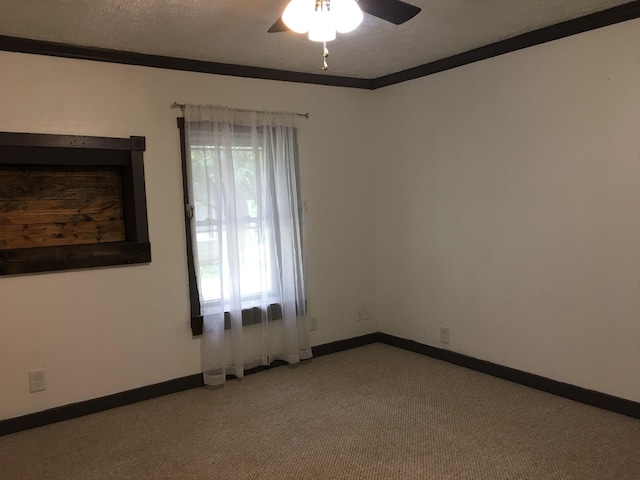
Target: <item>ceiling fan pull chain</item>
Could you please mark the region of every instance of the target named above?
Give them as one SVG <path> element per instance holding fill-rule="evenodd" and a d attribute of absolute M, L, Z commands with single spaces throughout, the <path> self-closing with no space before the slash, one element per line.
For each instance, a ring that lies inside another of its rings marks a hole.
<path fill-rule="evenodd" d="M 326 45 L 326 42 L 323 42 L 323 63 L 322 70 L 325 71 L 328 69 L 327 58 L 329 56 L 329 52 Z"/>

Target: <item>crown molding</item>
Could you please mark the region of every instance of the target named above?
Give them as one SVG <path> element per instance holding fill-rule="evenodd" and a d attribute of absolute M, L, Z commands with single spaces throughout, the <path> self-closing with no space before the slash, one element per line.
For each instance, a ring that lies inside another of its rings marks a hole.
<path fill-rule="evenodd" d="M 165 69 L 231 76 L 272 80 L 321 85 L 368 89 L 372 89 L 371 80 L 365 79 L 298 72 L 222 63 L 195 60 L 92 47 L 79 46 L 75 45 L 7 36 L 0 36 L 0 50 L 14 52 L 111 63 L 151 67 Z"/>
<path fill-rule="evenodd" d="M 288 71 L 256 67 L 186 59 L 59 43 L 0 35 L 0 50 L 22 53 L 141 66 L 202 73 L 271 80 L 373 90 L 434 74 L 526 48 L 630 20 L 640 18 L 640 0 L 635 0 L 622 5 L 536 30 L 452 56 L 374 79 L 367 79 Z"/>
<path fill-rule="evenodd" d="M 372 79 L 372 89 L 377 89 L 441 72 L 494 57 L 537 45 L 634 19 L 640 18 L 640 0 L 636 0 L 626 4 L 546 27 L 442 59 L 392 74 Z"/>

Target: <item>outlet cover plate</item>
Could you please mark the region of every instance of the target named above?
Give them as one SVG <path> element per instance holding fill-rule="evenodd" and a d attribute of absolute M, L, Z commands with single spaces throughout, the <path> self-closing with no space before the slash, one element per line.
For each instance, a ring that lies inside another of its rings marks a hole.
<path fill-rule="evenodd" d="M 447 344 L 449 344 L 450 338 L 449 332 L 449 328 L 447 327 L 440 327 L 440 332 L 439 339 L 440 343 Z"/>
<path fill-rule="evenodd" d="M 29 371 L 29 385 L 31 393 L 46 390 L 45 371 L 44 369 L 35 370 Z"/>

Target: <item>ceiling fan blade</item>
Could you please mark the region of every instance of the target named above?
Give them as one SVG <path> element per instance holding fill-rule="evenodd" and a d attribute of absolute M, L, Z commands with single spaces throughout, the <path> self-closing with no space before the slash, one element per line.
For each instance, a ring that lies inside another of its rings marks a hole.
<path fill-rule="evenodd" d="M 279 17 L 273 25 L 268 29 L 268 33 L 276 33 L 280 32 L 291 31 L 290 30 L 283 21 L 281 16 Z"/>
<path fill-rule="evenodd" d="M 358 4 L 362 11 L 369 14 L 395 24 L 399 25 L 411 19 L 421 11 L 421 8 L 411 5 L 400 0 L 358 0 Z"/>

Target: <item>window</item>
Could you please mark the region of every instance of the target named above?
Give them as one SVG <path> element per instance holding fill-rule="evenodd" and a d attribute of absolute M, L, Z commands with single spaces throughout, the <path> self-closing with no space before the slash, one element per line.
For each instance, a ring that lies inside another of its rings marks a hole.
<path fill-rule="evenodd" d="M 204 382 L 208 385 L 221 385 L 228 373 L 240 378 L 246 369 L 280 360 L 293 364 L 312 356 L 308 336 L 301 242 L 301 223 L 299 190 L 297 131 L 295 114 L 254 112 L 216 107 L 185 106 L 185 120 L 180 119 L 187 229 L 192 330 L 194 335 L 202 335 L 201 347 Z"/>
<path fill-rule="evenodd" d="M 251 139 L 249 135 L 236 133 L 229 157 L 233 163 L 233 176 L 236 204 L 235 208 L 238 213 L 236 232 L 238 242 L 240 265 L 240 291 L 246 307 L 253 307 L 252 300 L 266 292 L 273 291 L 274 280 L 273 276 L 274 266 L 270 255 L 264 253 L 273 250 L 268 243 L 271 236 L 263 230 L 272 226 L 268 224 L 259 229 L 258 213 L 259 175 L 264 168 L 263 148 L 258 146 L 254 150 L 249 143 Z M 219 146 L 203 144 L 190 145 L 194 203 L 193 218 L 198 255 L 197 272 L 200 276 L 202 287 L 202 299 L 207 302 L 220 302 L 223 296 L 229 296 L 229 285 L 222 283 L 221 272 L 222 262 L 229 258 L 229 247 L 228 242 L 229 220 L 224 214 L 224 207 L 216 202 L 223 197 L 212 197 L 208 188 L 222 189 L 221 172 L 207 164 L 207 158 L 214 157 Z M 269 274 L 263 278 L 263 269 Z"/>
<path fill-rule="evenodd" d="M 284 291 L 293 289 L 296 313 L 304 312 L 304 287 L 302 277 L 298 175 L 297 130 L 290 127 L 277 129 L 270 125 L 251 126 L 211 121 L 187 121 L 179 118 L 183 151 L 185 199 L 188 224 L 188 240 L 192 313 L 192 327 L 194 335 L 202 333 L 202 318 L 209 312 L 224 315 L 225 328 L 230 328 L 230 313 L 234 308 L 242 310 L 242 325 L 283 318 Z"/>

